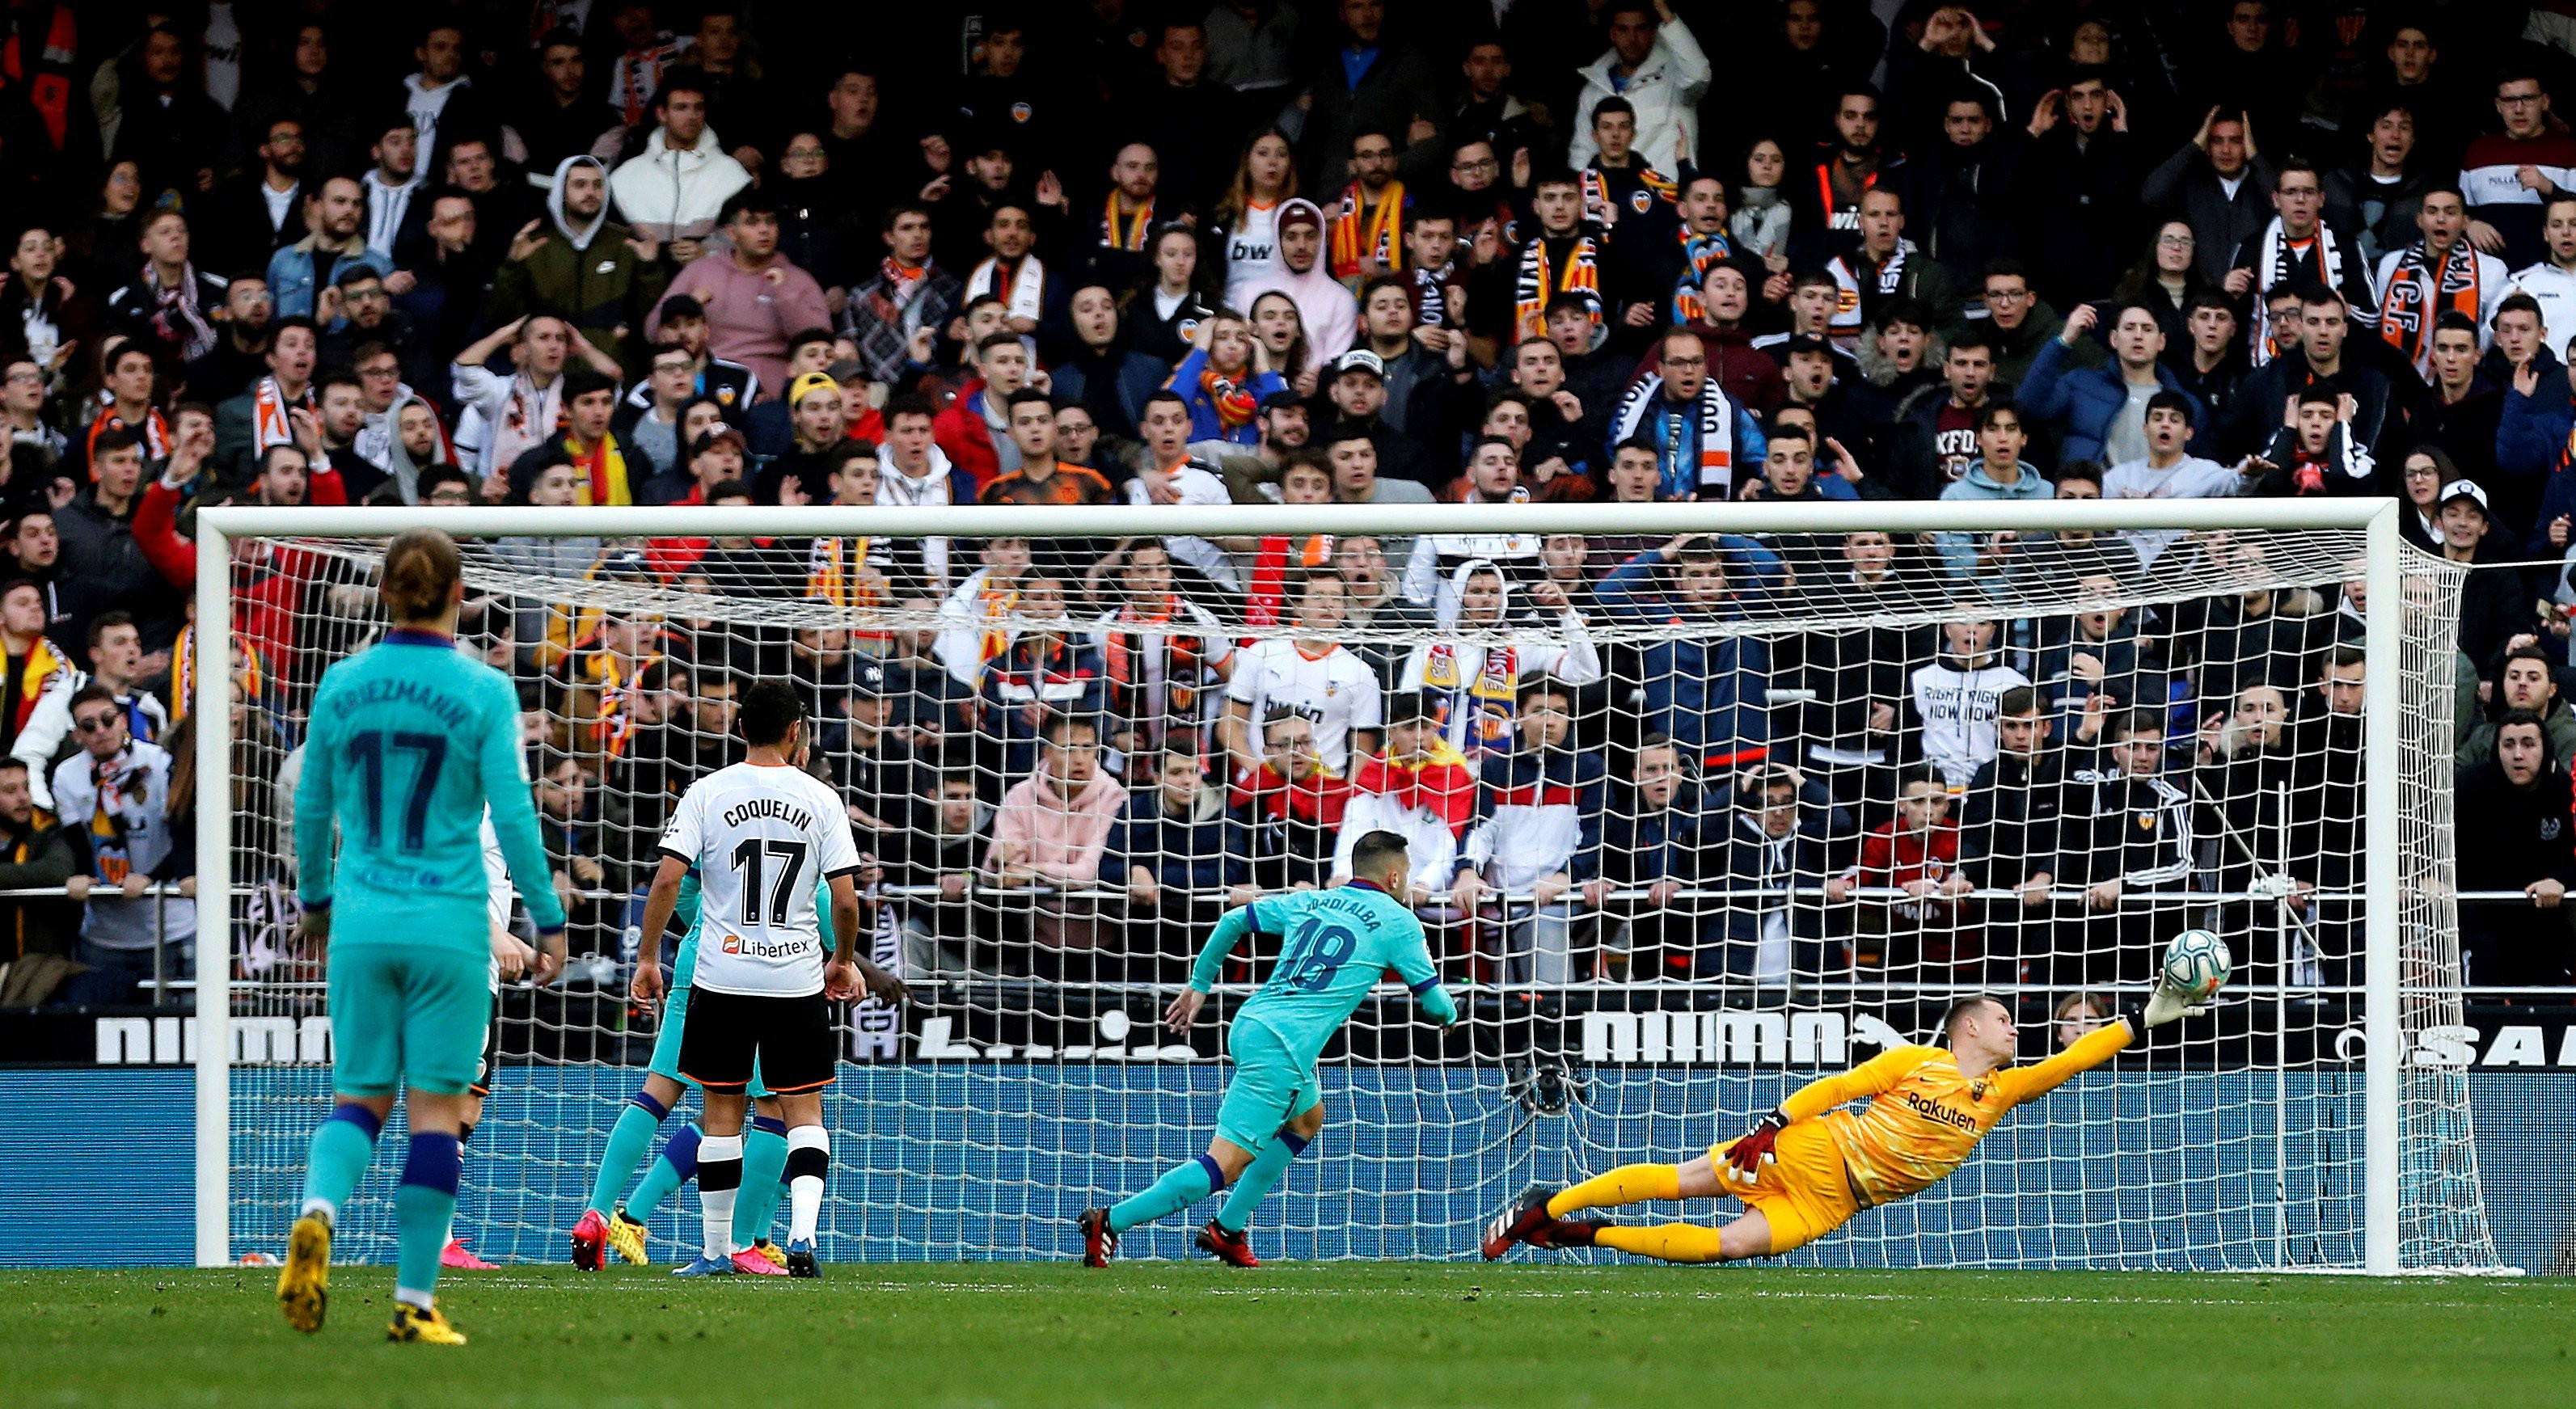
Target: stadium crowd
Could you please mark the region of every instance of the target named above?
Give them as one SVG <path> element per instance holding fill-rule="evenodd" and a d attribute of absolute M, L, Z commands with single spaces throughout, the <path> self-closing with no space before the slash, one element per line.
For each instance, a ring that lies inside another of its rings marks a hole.
<path fill-rule="evenodd" d="M 1522 983 L 1667 976 L 1770 986 L 1838 974 L 2072 986 L 2139 978 L 2188 889 L 2240 895 L 2262 873 L 2332 894 L 2358 884 L 2361 680 L 2360 584 L 2026 614 L 1998 603 L 2148 596 L 2253 548 L 2167 534 L 1895 537 L 1866 528 L 1873 500 L 2401 496 L 2410 540 L 2473 571 L 2458 620 L 2460 886 L 2532 897 L 2462 911 L 2473 983 L 2576 983 L 2567 646 L 2576 473 L 2576 141 L 2551 99 L 2576 96 L 2576 6 L 2296 2 L 1940 5 L 1923 0 L 1185 0 L 781 10 L 624 0 L 81 6 L 14 0 L 0 17 L 0 186 L 12 228 L 0 299 L 1 889 L 70 886 L 68 897 L 15 900 L 4 1001 L 119 1002 L 189 962 L 193 515 L 214 503 L 521 505 L 1111 505 L 1097 541 L 531 537 L 490 544 L 469 638 L 523 683 L 533 783 L 577 943 L 613 960 L 669 802 L 737 751 L 730 710 L 745 680 L 783 674 L 810 687 L 823 758 L 898 905 L 916 968 L 1166 981 L 1228 899 L 1333 878 L 1337 844 L 1378 825 L 1414 838 L 1415 895 L 1459 971 Z M 1646 503 L 1709 498 L 1851 502 L 1852 532 L 1782 539 L 1472 535 L 1214 540 L 1134 532 L 1175 503 Z M 234 564 L 245 853 L 279 857 L 302 699 L 371 609 L 362 565 L 306 545 L 254 542 Z M 2229 900 L 2257 981 L 2347 982 L 2357 910 Z M 888 629 L 721 622 L 547 602 L 546 577 L 823 604 Z M 1746 634 L 1695 624 L 1834 617 L 1932 598 L 1944 624 Z"/>

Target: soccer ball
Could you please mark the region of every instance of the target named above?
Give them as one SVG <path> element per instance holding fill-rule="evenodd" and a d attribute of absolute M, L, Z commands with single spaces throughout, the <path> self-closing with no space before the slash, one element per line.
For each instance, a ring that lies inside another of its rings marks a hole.
<path fill-rule="evenodd" d="M 2225 941 L 2206 929 L 2190 929 L 2176 936 L 2166 950 L 2162 967 L 2162 980 L 2166 987 L 2189 1002 L 2203 1002 L 2215 995 L 2229 979 L 2232 967 L 2231 956 Z"/>

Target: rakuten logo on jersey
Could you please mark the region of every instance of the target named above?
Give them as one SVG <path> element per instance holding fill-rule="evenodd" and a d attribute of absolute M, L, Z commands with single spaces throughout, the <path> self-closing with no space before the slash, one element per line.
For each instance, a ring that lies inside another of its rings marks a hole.
<path fill-rule="evenodd" d="M 804 940 L 776 941 L 760 941 L 737 935 L 732 935 L 725 938 L 721 947 L 724 954 L 759 959 L 781 959 L 795 957 L 805 952 L 809 946 Z"/>

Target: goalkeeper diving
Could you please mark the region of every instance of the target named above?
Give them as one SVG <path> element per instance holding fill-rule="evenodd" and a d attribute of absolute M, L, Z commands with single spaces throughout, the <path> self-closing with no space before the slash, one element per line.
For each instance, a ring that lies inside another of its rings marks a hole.
<path fill-rule="evenodd" d="M 1805 1084 L 1748 1131 L 1684 1165 L 1632 1163 L 1558 1191 L 1534 1184 L 1489 1222 L 1479 1248 L 1487 1260 L 1503 1257 L 1515 1243 L 1541 1248 L 1598 1246 L 1673 1262 L 1703 1263 L 1783 1254 L 1824 1237 L 1864 1210 L 1921 1192 L 1953 1173 L 2008 1111 L 2111 1059 L 2148 1029 L 2200 1011 L 2190 996 L 2161 985 L 2150 998 L 2038 1064 L 2014 1066 L 2018 1032 L 2010 1006 L 1991 996 L 1968 997 L 1950 1006 L 1941 1025 L 1947 1047 L 1909 1045 L 1892 1048 L 1855 1068 Z M 1720 1228 L 1688 1223 L 1625 1225 L 1570 1215 L 1649 1201 L 1726 1197 L 1742 1200 L 1746 1212 Z M 1842 1107 L 1864 1097 L 1870 1102 L 1856 1111 Z"/>

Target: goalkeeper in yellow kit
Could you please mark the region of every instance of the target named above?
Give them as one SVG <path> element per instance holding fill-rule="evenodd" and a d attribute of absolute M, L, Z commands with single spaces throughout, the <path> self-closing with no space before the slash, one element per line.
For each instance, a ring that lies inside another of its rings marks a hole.
<path fill-rule="evenodd" d="M 1973 997 L 1954 1004 L 1942 1021 L 1947 1047 L 1895 1047 L 1853 1069 L 1806 1084 L 1744 1134 L 1683 1165 L 1633 1163 L 1561 1190 L 1534 1185 L 1490 1221 L 1480 1245 L 1485 1259 L 1501 1258 L 1515 1243 L 1544 1248 L 1599 1246 L 1669 1261 L 1698 1263 L 1782 1254 L 1821 1238 L 1866 1209 L 1922 1191 L 1954 1172 L 2007 1111 L 2114 1057 L 2145 1030 L 2198 1010 L 2161 986 L 2149 1001 L 2034 1066 L 2012 1066 L 2017 1040 L 2012 1010 L 1997 998 Z M 1696 1224 L 1624 1225 L 1568 1217 L 1578 1211 L 1662 1200 L 1728 1196 L 1742 1200 L 1747 1211 L 1721 1228 Z M 1841 1108 L 1863 1097 L 1870 1103 L 1856 1111 Z"/>

